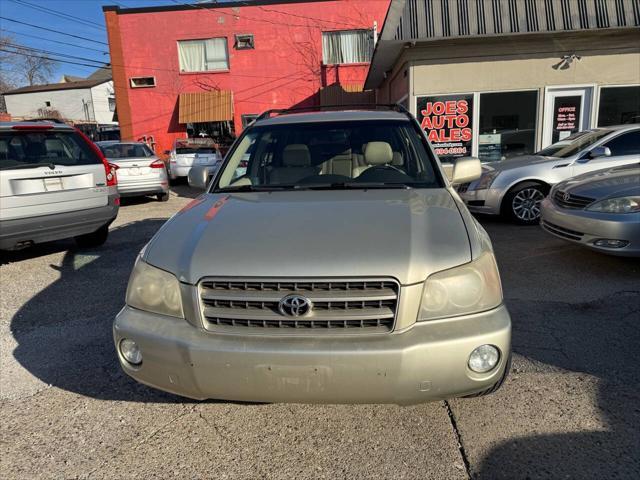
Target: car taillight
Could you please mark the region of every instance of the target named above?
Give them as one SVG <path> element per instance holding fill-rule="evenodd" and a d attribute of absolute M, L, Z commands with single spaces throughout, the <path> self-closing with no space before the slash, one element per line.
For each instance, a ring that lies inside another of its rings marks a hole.
<path fill-rule="evenodd" d="M 151 168 L 164 168 L 165 166 L 163 161 L 161 160 L 157 160 L 153 162 L 150 165 Z"/>
<path fill-rule="evenodd" d="M 109 163 L 99 147 L 80 130 L 76 128 L 74 128 L 77 134 L 81 136 L 102 162 L 105 168 L 106 184 L 108 186 L 117 186 L 117 180 L 116 171 L 119 167 L 117 165 Z"/>

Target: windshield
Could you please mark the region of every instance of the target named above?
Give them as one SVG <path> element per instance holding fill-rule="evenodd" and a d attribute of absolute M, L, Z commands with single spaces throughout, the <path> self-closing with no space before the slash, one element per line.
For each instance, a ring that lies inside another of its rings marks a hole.
<path fill-rule="evenodd" d="M 25 131 L 17 130 L 0 133 L 0 170 L 4 170 L 20 168 L 33 168 L 45 165 L 74 166 L 78 165 L 101 164 L 102 160 L 76 132 L 69 131 L 65 132 L 47 131 Z"/>
<path fill-rule="evenodd" d="M 99 146 L 105 156 L 106 157 L 111 159 L 126 158 L 152 157 L 154 154 L 148 146 L 144 144 L 129 144 L 119 143 L 117 144 L 99 144 Z"/>
<path fill-rule="evenodd" d="M 330 122 L 250 127 L 241 137 L 219 176 L 215 191 L 234 191 L 302 189 L 325 188 L 329 189 L 350 188 L 433 188 L 443 186 L 435 171 L 433 158 L 420 131 L 409 121 L 354 121 L 348 122 Z"/>
<path fill-rule="evenodd" d="M 551 157 L 564 158 L 572 156 L 596 143 L 599 140 L 612 132 L 611 130 L 605 129 L 599 129 L 595 130 L 590 130 L 576 133 L 537 152 L 536 155 L 546 156 Z"/>

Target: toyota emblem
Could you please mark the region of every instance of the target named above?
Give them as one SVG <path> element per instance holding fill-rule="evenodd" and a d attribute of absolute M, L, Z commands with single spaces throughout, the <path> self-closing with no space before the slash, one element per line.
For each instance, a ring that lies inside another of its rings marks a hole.
<path fill-rule="evenodd" d="M 564 201 L 566 202 L 570 200 L 571 196 L 568 192 L 566 193 L 564 193 L 563 198 Z"/>
<path fill-rule="evenodd" d="M 293 317 L 301 317 L 310 313 L 312 309 L 312 302 L 307 298 L 301 295 L 293 294 L 292 295 L 288 295 L 282 298 L 279 303 L 279 310 L 283 315 Z"/>

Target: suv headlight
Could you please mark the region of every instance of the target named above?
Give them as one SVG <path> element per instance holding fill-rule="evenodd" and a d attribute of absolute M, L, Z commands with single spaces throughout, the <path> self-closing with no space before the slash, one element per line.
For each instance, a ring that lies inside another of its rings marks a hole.
<path fill-rule="evenodd" d="M 486 252 L 472 262 L 447 270 L 432 274 L 425 283 L 419 317 L 419 321 L 471 314 L 489 310 L 498 306 L 502 303 L 502 292 L 500 279 L 494 255 L 490 252 Z"/>
<path fill-rule="evenodd" d="M 482 190 L 489 189 L 497 176 L 500 172 L 496 170 L 485 170 L 482 174 L 480 178 L 475 184 L 471 184 L 469 190 Z"/>
<path fill-rule="evenodd" d="M 175 276 L 165 271 L 152 266 L 138 258 L 130 277 L 126 295 L 126 303 L 130 306 L 142 310 L 175 317 L 184 318 L 179 283 Z"/>
<path fill-rule="evenodd" d="M 640 197 L 636 196 L 612 198 L 597 202 L 587 207 L 587 211 L 592 211 L 606 213 L 633 213 L 640 212 Z"/>

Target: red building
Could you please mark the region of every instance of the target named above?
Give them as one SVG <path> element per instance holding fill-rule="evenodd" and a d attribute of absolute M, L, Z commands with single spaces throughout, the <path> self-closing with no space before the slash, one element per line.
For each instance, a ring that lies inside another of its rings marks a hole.
<path fill-rule="evenodd" d="M 258 114 L 267 109 L 342 103 L 363 103 L 372 101 L 372 93 L 362 91 L 377 34 L 382 27 L 390 0 L 258 0 L 250 2 L 233 2 L 137 8 L 104 7 L 110 50 L 118 118 L 123 139 L 134 140 L 144 139 L 154 144 L 159 154 L 171 148 L 174 140 L 188 136 L 210 135 L 223 143 L 235 135 Z"/>

